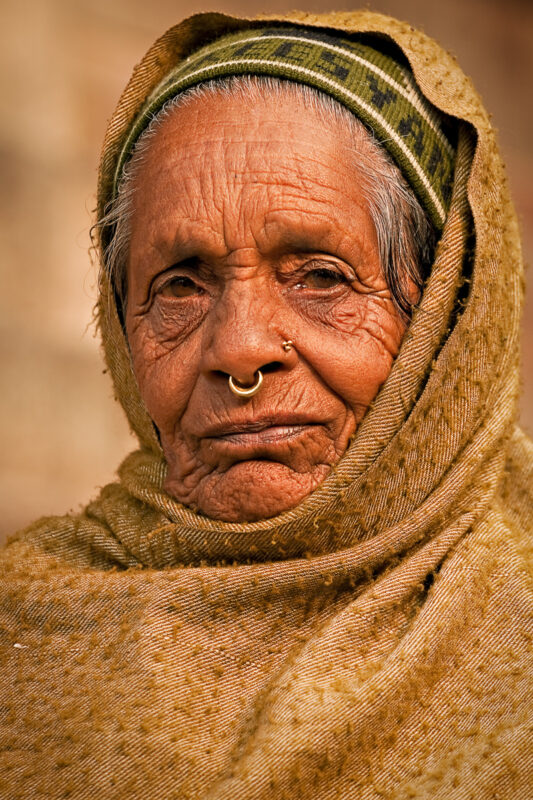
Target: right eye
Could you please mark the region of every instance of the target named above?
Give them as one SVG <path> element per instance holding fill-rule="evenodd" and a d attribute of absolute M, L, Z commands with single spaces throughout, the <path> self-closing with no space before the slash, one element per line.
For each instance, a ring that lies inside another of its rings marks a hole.
<path fill-rule="evenodd" d="M 173 276 L 158 290 L 158 294 L 167 297 L 183 298 L 193 296 L 202 293 L 203 289 L 190 278 L 186 276 Z"/>

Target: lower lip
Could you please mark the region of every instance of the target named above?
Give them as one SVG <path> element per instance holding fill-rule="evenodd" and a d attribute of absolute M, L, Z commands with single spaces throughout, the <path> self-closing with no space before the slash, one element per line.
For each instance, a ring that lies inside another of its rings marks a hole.
<path fill-rule="evenodd" d="M 222 442 L 239 446 L 246 446 L 255 447 L 264 445 L 281 443 L 295 438 L 316 428 L 316 425 L 310 425 L 298 425 L 272 426 L 259 431 L 241 432 L 230 433 L 217 437 L 216 440 Z"/>

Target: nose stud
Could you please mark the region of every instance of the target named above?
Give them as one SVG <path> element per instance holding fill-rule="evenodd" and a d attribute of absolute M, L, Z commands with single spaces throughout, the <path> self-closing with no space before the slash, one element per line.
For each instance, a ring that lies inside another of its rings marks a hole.
<path fill-rule="evenodd" d="M 263 381 L 263 375 L 261 370 L 257 370 L 255 382 L 251 385 L 247 386 L 243 386 L 235 381 L 235 379 L 230 375 L 228 379 L 229 387 L 233 394 L 239 397 L 246 397 L 246 398 L 254 396 L 259 390 Z"/>
<path fill-rule="evenodd" d="M 287 340 L 282 343 L 282 346 L 285 351 L 288 352 L 292 349 L 293 345 L 293 344 L 292 340 Z"/>

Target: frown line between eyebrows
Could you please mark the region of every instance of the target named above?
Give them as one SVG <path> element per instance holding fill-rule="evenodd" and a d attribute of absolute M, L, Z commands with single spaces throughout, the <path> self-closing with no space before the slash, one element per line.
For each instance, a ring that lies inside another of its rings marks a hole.
<path fill-rule="evenodd" d="M 150 241 L 143 250 L 137 266 L 141 271 L 142 278 L 151 284 L 161 273 L 177 265 L 197 272 L 202 262 L 214 266 L 217 262 L 222 262 L 238 250 L 248 250 L 261 256 L 276 259 L 289 255 L 313 254 L 339 259 L 350 267 L 354 274 L 358 272 L 359 263 L 363 260 L 365 247 L 355 223 L 349 237 L 340 235 L 334 219 L 328 219 L 326 215 L 308 214 L 285 209 L 278 209 L 268 212 L 259 231 L 252 233 L 253 248 L 248 241 L 243 241 L 243 247 L 229 249 L 222 232 L 217 231 L 210 225 L 188 219 L 184 220 L 173 220 L 172 231 L 169 224 L 154 229 Z"/>

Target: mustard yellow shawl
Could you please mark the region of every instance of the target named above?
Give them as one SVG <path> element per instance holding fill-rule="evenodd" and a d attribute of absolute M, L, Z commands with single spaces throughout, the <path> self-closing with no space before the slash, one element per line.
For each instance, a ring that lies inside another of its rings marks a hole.
<path fill-rule="evenodd" d="M 117 394 L 141 445 L 120 467 L 119 478 L 79 515 L 41 519 L 7 545 L 0 558 L 0 798 L 265 800 L 346 798 L 356 800 L 529 800 L 533 795 L 531 730 L 532 550 L 533 447 L 515 425 L 519 374 L 519 328 L 523 275 L 518 231 L 493 130 L 477 95 L 452 58 L 431 40 L 402 23 L 365 11 L 317 16 L 295 13 L 284 20 L 353 32 L 376 32 L 394 41 L 404 53 L 424 94 L 435 106 L 459 120 L 459 145 L 452 204 L 432 273 L 392 371 L 344 457 L 322 486 L 297 507 L 275 518 L 242 525 L 213 521 L 182 506 L 162 491 L 165 464 L 154 429 L 140 400 L 110 288 L 102 277 L 98 314 L 105 352 Z M 108 128 L 99 181 L 100 210 L 108 200 L 114 168 L 126 131 L 148 93 L 174 64 L 206 41 L 255 23 L 218 14 L 194 15 L 158 40 L 135 70 Z"/>

